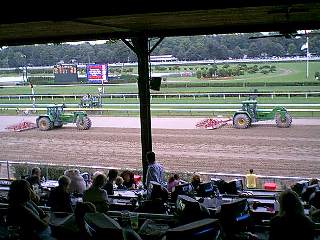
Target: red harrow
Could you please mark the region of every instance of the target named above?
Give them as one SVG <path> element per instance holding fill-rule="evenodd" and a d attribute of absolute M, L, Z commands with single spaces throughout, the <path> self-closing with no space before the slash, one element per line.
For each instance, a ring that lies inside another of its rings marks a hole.
<path fill-rule="evenodd" d="M 28 130 L 31 129 L 37 128 L 36 124 L 31 122 L 23 121 L 17 124 L 14 124 L 6 127 L 6 129 L 19 132 L 22 131 Z"/>
<path fill-rule="evenodd" d="M 213 129 L 215 129 L 220 128 L 224 126 L 230 121 L 232 121 L 232 119 L 223 120 L 219 119 L 215 119 L 209 118 L 207 119 L 202 120 L 196 124 L 197 129 L 198 128 Z"/>

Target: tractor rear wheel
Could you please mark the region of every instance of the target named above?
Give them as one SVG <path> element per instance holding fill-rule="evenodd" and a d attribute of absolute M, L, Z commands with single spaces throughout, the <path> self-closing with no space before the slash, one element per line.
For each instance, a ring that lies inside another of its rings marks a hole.
<path fill-rule="evenodd" d="M 277 127 L 282 128 L 287 128 L 291 126 L 292 122 L 292 118 L 290 114 L 289 113 L 285 113 L 285 117 L 286 118 L 282 119 L 280 114 L 276 114 L 275 118 L 276 124 Z"/>
<path fill-rule="evenodd" d="M 233 126 L 236 128 L 240 129 L 244 129 L 249 127 L 251 123 L 249 122 L 251 122 L 249 117 L 245 114 L 239 114 L 235 116 L 233 120 Z"/>
<path fill-rule="evenodd" d="M 85 116 L 81 118 L 79 117 L 77 117 L 76 124 L 78 129 L 81 130 L 86 130 L 90 129 L 92 124 L 90 118 L 86 116 Z"/>
<path fill-rule="evenodd" d="M 38 127 L 41 131 L 45 131 L 49 130 L 53 128 L 53 121 L 52 123 L 48 117 L 41 117 L 38 122 Z"/>

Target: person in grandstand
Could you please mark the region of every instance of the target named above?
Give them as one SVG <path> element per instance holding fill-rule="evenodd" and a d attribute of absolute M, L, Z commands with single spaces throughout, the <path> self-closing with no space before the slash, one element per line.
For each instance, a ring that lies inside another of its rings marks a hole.
<path fill-rule="evenodd" d="M 271 219 L 270 224 L 270 229 L 269 240 L 281 240 L 285 239 L 296 240 L 314 240 L 314 224 L 304 213 L 304 209 L 301 201 L 298 196 L 294 191 L 290 190 L 286 190 L 280 194 L 279 199 L 280 208 L 279 212 L 276 216 Z"/>
<path fill-rule="evenodd" d="M 147 160 L 149 165 L 148 166 L 146 177 L 146 187 L 149 188 L 150 182 L 153 181 L 159 183 L 160 185 L 164 185 L 163 180 L 163 170 L 164 172 L 162 165 L 156 162 L 155 157 L 155 153 L 151 151 L 150 151 L 146 153 Z"/>
<path fill-rule="evenodd" d="M 246 179 L 246 186 L 248 189 L 252 188 L 256 188 L 257 184 L 256 181 L 257 183 L 257 176 L 258 175 L 254 174 L 253 169 L 250 169 L 248 175 L 247 173 L 245 177 Z"/>

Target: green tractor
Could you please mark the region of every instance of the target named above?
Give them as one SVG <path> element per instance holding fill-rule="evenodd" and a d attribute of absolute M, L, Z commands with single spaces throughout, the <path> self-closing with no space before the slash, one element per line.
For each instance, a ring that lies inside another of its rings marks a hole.
<path fill-rule="evenodd" d="M 236 128 L 243 129 L 247 128 L 252 125 L 250 124 L 255 122 L 275 119 L 276 125 L 278 127 L 282 128 L 286 128 L 290 127 L 292 122 L 292 118 L 285 108 L 280 106 L 275 107 L 270 111 L 265 110 L 261 109 L 257 109 L 257 101 L 255 100 L 248 100 L 242 102 L 242 109 L 236 112 L 233 117 L 233 126 Z"/>
<path fill-rule="evenodd" d="M 86 112 L 80 111 L 73 112 L 72 114 L 68 114 L 64 113 L 64 105 L 55 105 L 57 106 L 47 107 L 47 113 L 46 115 L 42 115 L 37 118 L 36 121 L 37 126 L 40 130 L 45 131 L 55 128 L 60 128 L 64 125 L 62 124 L 72 123 L 76 123 L 78 129 L 81 130 L 86 130 L 90 129 L 92 123 Z"/>

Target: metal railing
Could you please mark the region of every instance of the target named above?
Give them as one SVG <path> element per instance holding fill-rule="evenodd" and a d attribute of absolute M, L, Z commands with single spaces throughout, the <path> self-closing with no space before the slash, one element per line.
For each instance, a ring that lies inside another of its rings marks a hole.
<path fill-rule="evenodd" d="M 182 98 L 193 98 L 194 100 L 197 98 L 207 98 L 209 99 L 213 97 L 220 97 L 224 99 L 228 97 L 236 97 L 240 99 L 244 97 L 247 98 L 248 96 L 257 95 L 260 97 L 268 97 L 272 98 L 277 97 L 286 97 L 290 99 L 292 97 L 302 97 L 306 98 L 313 97 L 320 97 L 320 92 L 280 92 L 258 93 L 232 92 L 224 93 L 217 93 L 154 93 L 150 94 L 151 101 L 154 98 L 162 98 L 166 99 L 175 98 L 181 99 Z M 76 100 L 83 97 L 85 94 L 34 94 L 36 95 L 28 94 L 14 94 L 12 95 L 8 94 L 6 95 L 0 95 L 0 99 L 6 99 L 10 100 L 13 99 L 28 99 L 32 100 L 33 97 L 41 100 L 45 99 L 49 99 L 53 100 L 57 98 L 61 99 L 69 99 L 71 98 Z M 112 93 L 108 94 L 103 94 L 102 97 L 111 99 L 116 98 L 120 98 L 124 99 L 129 98 L 134 98 L 138 99 L 139 97 L 137 93 Z"/>

